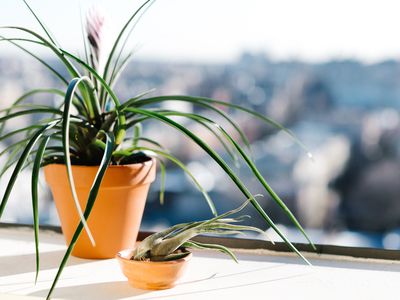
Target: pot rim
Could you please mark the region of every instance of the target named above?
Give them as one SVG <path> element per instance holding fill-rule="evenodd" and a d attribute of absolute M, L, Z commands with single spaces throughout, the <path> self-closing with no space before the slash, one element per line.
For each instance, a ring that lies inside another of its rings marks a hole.
<path fill-rule="evenodd" d="M 153 264 L 163 265 L 176 264 L 183 263 L 190 260 L 193 256 L 192 252 L 188 251 L 190 253 L 186 256 L 175 260 L 165 261 L 144 261 L 132 260 L 124 256 L 124 254 L 133 252 L 134 248 L 128 248 L 130 249 L 125 249 L 118 252 L 115 257 L 119 260 L 129 264 Z"/>
<path fill-rule="evenodd" d="M 107 168 L 115 168 L 115 169 L 119 168 L 121 169 L 126 168 L 130 168 L 141 167 L 144 165 L 151 165 L 155 163 L 156 162 L 156 158 L 152 157 L 149 157 L 150 159 L 144 162 L 130 164 L 120 165 L 108 165 Z M 93 168 L 99 169 L 99 165 L 77 165 L 71 164 L 71 167 L 74 168 L 84 168 L 88 169 Z M 65 167 L 65 163 L 51 163 L 44 166 L 42 167 L 45 168 L 49 166 L 61 166 Z"/>
<path fill-rule="evenodd" d="M 146 185 L 151 183 L 155 180 L 156 174 L 156 158 L 151 158 L 150 160 L 141 163 L 126 165 L 108 165 L 104 177 L 101 184 L 101 189 L 109 189 L 132 188 Z M 99 166 L 92 166 L 72 165 L 72 171 L 76 188 L 90 189 L 93 181 L 98 171 Z M 50 164 L 43 167 L 43 169 L 46 181 L 50 186 L 69 186 L 68 179 L 67 168 L 65 164 Z"/>

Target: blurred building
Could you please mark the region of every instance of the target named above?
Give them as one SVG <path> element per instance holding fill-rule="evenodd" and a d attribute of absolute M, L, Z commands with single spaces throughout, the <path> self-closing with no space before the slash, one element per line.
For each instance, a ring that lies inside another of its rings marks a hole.
<path fill-rule="evenodd" d="M 390 61 L 368 65 L 353 60 L 333 61 L 317 64 L 308 64 L 296 61 L 279 62 L 271 61 L 266 55 L 245 53 L 235 63 L 214 65 L 180 64 L 135 61 L 128 66 L 116 88 L 121 99 L 127 99 L 151 88 L 157 89 L 151 94 L 187 94 L 216 98 L 249 107 L 280 122 L 296 135 L 314 155 L 314 162 L 308 158 L 304 150 L 287 135 L 273 127 L 243 113 L 222 107 L 244 129 L 253 146 L 253 155 L 260 170 L 270 184 L 308 227 L 321 229 L 332 233 L 344 230 L 353 230 L 372 234 L 376 245 L 382 245 L 386 233 L 393 234 L 400 226 L 400 186 L 397 182 L 400 177 L 400 138 L 399 112 L 400 104 L 400 62 Z M 157 139 L 187 163 L 216 201 L 218 209 L 228 209 L 243 200 L 221 170 L 195 145 L 187 142 L 173 130 L 148 121 L 144 132 Z M 154 184 L 146 210 L 144 225 L 150 228 L 195 218 L 209 217 L 210 213 L 205 202 L 182 172 L 170 164 L 167 179 L 166 203 L 163 207 L 158 203 L 157 196 L 158 184 Z M 38 64 L 28 59 L 0 58 L 0 107 L 4 108 L 25 91 L 31 88 L 62 87 L 60 83 Z M 267 196 L 261 201 L 277 223 L 289 225 L 289 220 Z M 242 163 L 238 173 L 254 193 L 265 193 Z M 223 153 L 224 149 L 217 139 L 206 135 L 201 127 L 186 120 L 178 120 L 208 140 L 211 145 Z M 169 108 L 191 111 L 202 112 L 202 108 L 176 101 Z M 48 196 L 43 196 L 46 201 L 43 209 L 48 216 L 42 218 L 42 222 L 55 222 Z M 9 219 L 20 222 L 30 222 L 31 217 L 14 208 L 18 217 L 13 219 L 13 212 L 8 212 Z M 220 122 L 240 141 L 230 125 L 219 116 L 208 112 L 206 117 L 211 117 Z M 39 95 L 29 100 L 41 103 L 54 103 L 63 99 L 47 98 Z M 16 124 L 7 124 L 8 128 L 28 124 L 29 119 L 23 118 Z M 0 145 L 4 149 L 11 141 L 1 141 Z M 54 68 L 60 69 L 60 65 L 53 61 Z M 262 223 L 255 217 L 254 222 Z M 223 157 L 231 161 L 225 153 Z M 23 197 L 17 193 L 13 197 Z"/>

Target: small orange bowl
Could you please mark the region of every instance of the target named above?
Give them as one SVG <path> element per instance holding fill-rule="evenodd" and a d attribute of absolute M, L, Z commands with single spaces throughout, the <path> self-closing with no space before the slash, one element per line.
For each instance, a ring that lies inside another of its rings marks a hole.
<path fill-rule="evenodd" d="M 188 263 L 192 257 L 192 253 L 183 258 L 170 261 L 139 261 L 131 260 L 133 249 L 127 249 L 118 253 L 116 257 L 120 265 L 123 274 L 127 277 L 129 284 L 136 288 L 150 290 L 157 290 L 168 289 L 174 287 L 178 279 L 181 278 L 186 268 Z"/>

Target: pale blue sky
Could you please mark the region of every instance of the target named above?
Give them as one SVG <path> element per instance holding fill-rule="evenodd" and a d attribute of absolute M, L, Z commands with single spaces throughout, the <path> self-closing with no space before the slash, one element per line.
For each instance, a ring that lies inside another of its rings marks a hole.
<path fill-rule="evenodd" d="M 299 58 L 310 61 L 319 61 L 333 58 L 354 57 L 369 62 L 400 57 L 400 1 L 390 0 L 338 0 L 332 1 L 310 0 L 282 0 L 276 1 L 258 0 L 158 0 L 150 9 L 137 27 L 131 46 L 138 48 L 138 57 L 168 60 L 203 61 L 229 61 L 238 56 L 243 50 L 266 51 L 274 58 L 281 59 Z M 93 0 L 31 0 L 30 3 L 56 35 L 64 47 L 73 50 L 77 49 L 81 46 L 80 20 L 79 22 L 80 8 L 84 11 L 94 3 L 101 4 L 108 15 L 109 25 L 116 28 L 121 25 L 142 1 L 130 0 L 97 1 Z M 0 25 L 10 24 L 37 27 L 21 1 L 17 0 L 0 0 Z M 6 47 L 1 46 L 0 53 L 9 51 Z"/>

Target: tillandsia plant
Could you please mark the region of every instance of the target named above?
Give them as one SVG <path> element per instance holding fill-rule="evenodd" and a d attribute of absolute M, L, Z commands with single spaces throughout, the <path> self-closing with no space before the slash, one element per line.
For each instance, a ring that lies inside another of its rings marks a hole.
<path fill-rule="evenodd" d="M 235 224 L 244 220 L 250 216 L 244 215 L 234 218 L 226 218 L 241 211 L 249 202 L 249 199 L 239 207 L 208 220 L 193 222 L 178 224 L 159 232 L 153 234 L 145 238 L 134 250 L 130 260 L 168 261 L 182 258 L 191 253 L 187 250 L 191 248 L 200 249 L 208 249 L 217 250 L 230 256 L 237 263 L 237 259 L 234 253 L 228 248 L 222 245 L 216 244 L 205 244 L 191 239 L 200 234 L 226 235 L 239 234 L 245 231 L 254 231 L 265 235 L 265 232 L 256 227 Z"/>
<path fill-rule="evenodd" d="M 146 92 L 123 101 L 115 93 L 114 86 L 133 53 L 125 54 L 126 42 L 140 17 L 153 2 L 149 0 L 145 1 L 130 17 L 117 36 L 108 54 L 103 61 L 101 38 L 102 18 L 90 13 L 86 28 L 84 42 L 85 56 L 80 57 L 63 48 L 56 40 L 28 3 L 23 1 L 43 30 L 43 34 L 18 26 L 1 27 L 1 40 L 10 43 L 35 59 L 50 71 L 64 85 L 65 89 L 42 88 L 29 91 L 16 100 L 13 105 L 1 112 L 0 123 L 1 129 L 0 141 L 15 137 L 20 137 L 0 154 L 9 153 L 7 161 L 2 167 L 0 175 L 13 166 L 12 173 L 0 204 L 0 219 L 21 169 L 32 165 L 32 194 L 33 216 L 36 250 L 36 275 L 39 270 L 38 235 L 38 180 L 40 167 L 52 163 L 62 163 L 66 166 L 71 190 L 81 220 L 63 258 L 56 276 L 49 292 L 50 297 L 75 244 L 83 229 L 91 236 L 86 221 L 90 216 L 103 178 L 108 166 L 128 164 L 145 161 L 151 155 L 159 159 L 163 187 L 165 178 L 165 170 L 163 159 L 170 160 L 185 171 L 204 195 L 212 213 L 217 217 L 217 212 L 212 201 L 196 179 L 179 159 L 170 153 L 157 141 L 142 135 L 142 127 L 148 121 L 157 121 L 176 130 L 196 144 L 217 163 L 270 227 L 279 235 L 288 246 L 307 262 L 307 261 L 279 229 L 235 172 L 233 167 L 204 140 L 172 117 L 179 116 L 190 120 L 199 124 L 217 138 L 234 161 L 241 160 L 251 171 L 274 201 L 278 204 L 293 223 L 314 247 L 299 222 L 263 177 L 249 153 L 250 144 L 245 134 L 237 124 L 221 107 L 242 111 L 288 133 L 295 141 L 302 145 L 288 130 L 264 115 L 241 106 L 209 98 L 177 95 L 158 96 L 150 97 Z M 82 212 L 76 196 L 74 180 L 72 174 L 72 165 L 97 165 L 98 170 L 90 191 L 85 208 Z M 29 48 L 29 45 L 41 46 L 51 51 L 64 67 L 68 75 L 61 73 Z M 186 102 L 204 109 L 199 113 L 188 113 L 180 111 L 162 109 L 161 105 L 170 101 Z M 37 94 L 50 94 L 62 98 L 60 106 L 51 106 L 39 104 L 28 104 L 27 100 Z M 6 121 L 17 119 L 22 116 L 35 116 L 35 122 L 26 127 L 6 131 Z M 205 116 L 206 111 L 220 115 L 241 139 L 236 139 L 220 124 Z M 9 32 L 20 32 L 22 36 L 8 36 Z M 160 197 L 164 198 L 162 187 Z"/>

